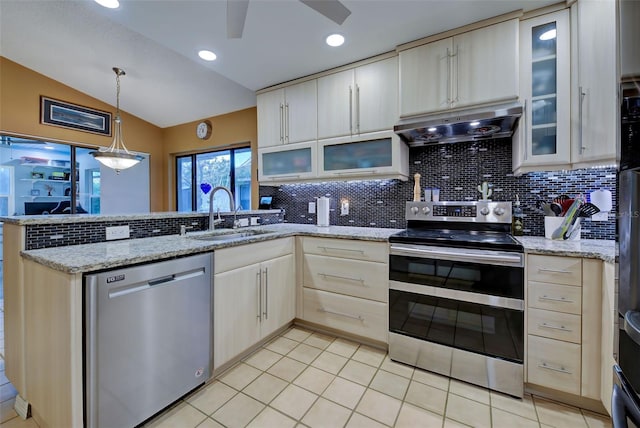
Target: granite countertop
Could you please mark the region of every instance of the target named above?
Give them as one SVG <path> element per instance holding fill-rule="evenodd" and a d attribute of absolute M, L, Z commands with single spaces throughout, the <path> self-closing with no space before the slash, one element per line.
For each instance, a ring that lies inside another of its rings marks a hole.
<path fill-rule="evenodd" d="M 524 245 L 525 252 L 533 254 L 537 254 L 601 259 L 606 262 L 615 263 L 617 254 L 617 245 L 615 241 L 611 240 L 578 240 L 574 241 L 566 240 L 553 240 L 542 237 L 530 237 L 525 236 L 516 238 Z"/>
<path fill-rule="evenodd" d="M 256 227 L 238 229 L 234 232 L 257 230 L 265 233 L 221 241 L 212 241 L 191 239 L 200 235 L 205 235 L 209 232 L 193 232 L 186 236 L 174 235 L 68 246 L 21 251 L 23 257 L 57 270 L 69 273 L 81 273 L 119 267 L 209 251 L 240 245 L 297 235 L 307 236 L 387 242 L 389 235 L 401 231 L 399 229 L 339 226 L 319 227 L 312 225 L 290 224 L 275 224 Z"/>

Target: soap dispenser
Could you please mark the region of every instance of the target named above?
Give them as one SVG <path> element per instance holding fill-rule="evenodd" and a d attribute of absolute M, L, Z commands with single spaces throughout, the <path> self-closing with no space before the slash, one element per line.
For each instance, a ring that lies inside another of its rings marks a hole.
<path fill-rule="evenodd" d="M 516 195 L 516 201 L 514 204 L 512 215 L 512 234 L 515 236 L 522 236 L 524 228 L 524 216 L 523 211 L 521 207 L 518 195 Z"/>

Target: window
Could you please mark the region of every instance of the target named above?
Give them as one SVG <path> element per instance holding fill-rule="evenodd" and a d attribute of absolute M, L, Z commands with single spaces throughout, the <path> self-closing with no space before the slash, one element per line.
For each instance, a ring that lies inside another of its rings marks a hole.
<path fill-rule="evenodd" d="M 236 208 L 247 210 L 251 208 L 251 148 L 245 147 L 176 157 L 176 205 L 177 211 L 209 211 L 209 191 L 218 186 L 223 186 L 231 190 L 234 196 Z M 217 192 L 214 197 L 214 211 L 230 211 L 229 199 L 225 192 Z"/>

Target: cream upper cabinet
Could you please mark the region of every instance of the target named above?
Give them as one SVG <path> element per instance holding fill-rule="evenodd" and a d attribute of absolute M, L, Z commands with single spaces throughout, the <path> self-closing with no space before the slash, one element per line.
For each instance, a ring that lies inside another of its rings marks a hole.
<path fill-rule="evenodd" d="M 400 116 L 408 116 L 474 105 L 492 103 L 518 99 L 518 20 L 514 19 L 402 51 L 399 55 L 400 83 Z"/>
<path fill-rule="evenodd" d="M 513 163 L 514 173 L 519 174 L 534 170 L 547 169 L 551 166 L 569 166 L 571 161 L 570 141 L 570 37 L 569 13 L 567 9 L 521 21 L 520 26 L 520 97 L 525 109 L 518 128 L 519 132 L 513 137 Z"/>
<path fill-rule="evenodd" d="M 597 164 L 615 164 L 616 160 L 618 109 L 617 93 L 618 89 L 617 66 L 616 21 L 616 0 L 580 0 L 571 7 L 572 21 L 572 100 L 572 147 L 571 158 L 574 168 L 590 166 Z"/>
<path fill-rule="evenodd" d="M 315 79 L 260 94 L 257 97 L 258 133 L 258 147 L 267 147 L 299 142 L 311 141 L 317 139 L 317 85 Z"/>
<path fill-rule="evenodd" d="M 397 58 L 392 57 L 318 78 L 318 139 L 346 136 L 351 136 L 386 129 L 391 129 L 397 120 Z"/>

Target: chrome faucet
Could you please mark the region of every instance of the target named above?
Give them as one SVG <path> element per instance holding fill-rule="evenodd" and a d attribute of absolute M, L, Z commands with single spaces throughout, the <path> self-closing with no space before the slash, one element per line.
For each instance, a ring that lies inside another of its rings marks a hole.
<path fill-rule="evenodd" d="M 230 210 L 234 212 L 234 227 L 235 225 L 235 212 L 236 214 L 234 197 L 231 191 L 227 187 L 221 186 L 216 186 L 211 190 L 209 200 L 209 230 L 211 231 L 215 229 L 215 225 L 220 223 L 224 220 L 220 219 L 219 210 L 218 213 L 218 218 L 216 221 L 214 218 L 213 203 L 213 198 L 215 193 L 219 190 L 224 190 L 228 194 L 230 202 Z"/>

